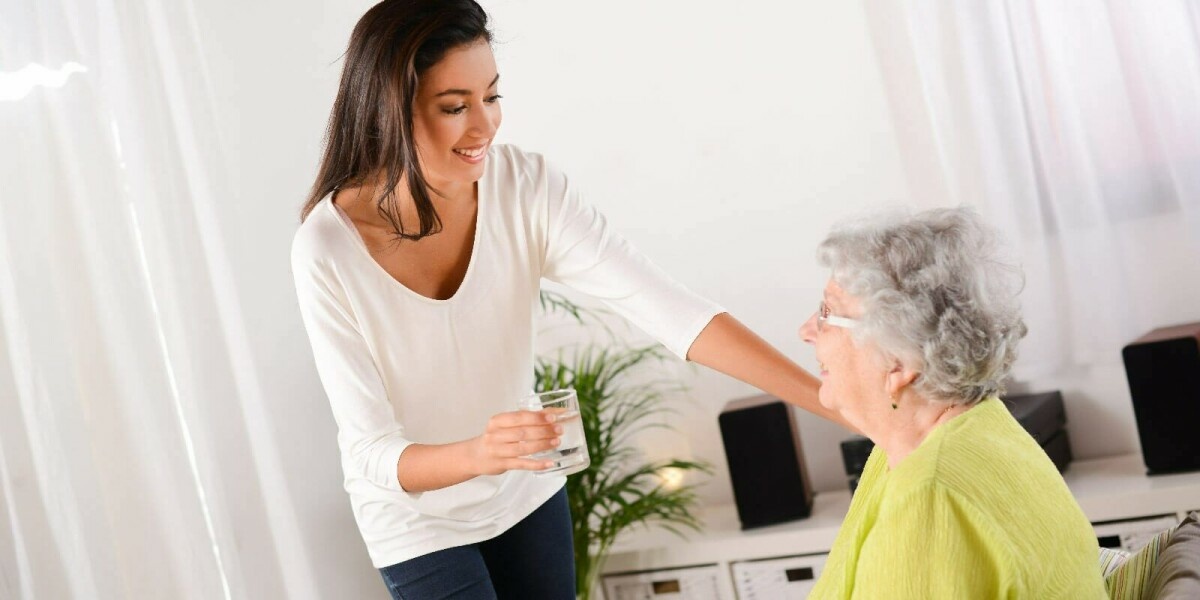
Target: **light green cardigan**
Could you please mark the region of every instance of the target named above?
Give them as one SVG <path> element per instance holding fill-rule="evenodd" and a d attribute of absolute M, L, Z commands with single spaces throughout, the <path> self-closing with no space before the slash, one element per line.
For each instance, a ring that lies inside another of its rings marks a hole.
<path fill-rule="evenodd" d="M 844 523 L 810 599 L 1067 598 L 1076 599 L 1107 598 L 1097 562 L 1098 546 L 1094 531 L 1049 458 L 998 399 L 992 397 L 937 428 L 896 469 L 888 470 L 886 454 L 877 446 L 870 457 Z"/>

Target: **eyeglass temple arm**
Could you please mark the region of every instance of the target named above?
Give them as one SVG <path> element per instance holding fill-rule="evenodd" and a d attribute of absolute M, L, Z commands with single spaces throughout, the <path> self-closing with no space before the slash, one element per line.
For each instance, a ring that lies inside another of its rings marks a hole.
<path fill-rule="evenodd" d="M 831 315 L 824 318 L 824 321 L 828 324 L 837 327 L 849 329 L 857 327 L 860 321 L 848 318 Z"/>

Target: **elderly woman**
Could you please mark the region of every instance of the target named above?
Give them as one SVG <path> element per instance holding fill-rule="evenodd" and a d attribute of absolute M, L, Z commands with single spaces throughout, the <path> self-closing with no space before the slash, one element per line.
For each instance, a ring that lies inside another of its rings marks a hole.
<path fill-rule="evenodd" d="M 820 402 L 876 443 L 822 576 L 809 598 L 1106 598 L 1097 560 L 1098 548 L 1094 532 L 1051 461 L 996 398 L 1016 356 L 1016 345 L 1026 332 L 1016 297 L 1021 278 L 1018 270 L 997 260 L 995 235 L 968 209 L 936 209 L 909 216 L 874 218 L 837 229 L 819 246 L 818 258 L 832 272 L 817 313 L 800 330 L 806 342 L 814 344 L 821 371 Z"/>

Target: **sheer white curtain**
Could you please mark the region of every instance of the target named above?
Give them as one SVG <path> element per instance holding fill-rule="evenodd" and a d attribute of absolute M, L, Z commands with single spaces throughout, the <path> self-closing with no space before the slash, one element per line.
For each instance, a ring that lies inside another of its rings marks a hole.
<path fill-rule="evenodd" d="M 1120 362 L 1120 347 L 1151 328 L 1200 319 L 1200 5 L 1190 0 L 1143 2 L 1134 0 L 1050 2 L 1007 0 L 992 2 L 942 2 L 930 0 L 867 3 L 867 12 L 914 197 L 926 205 L 972 204 L 1003 228 L 1018 251 L 1027 275 L 1025 311 L 1031 330 L 1016 373 L 1028 377 L 1082 365 Z"/>
<path fill-rule="evenodd" d="M 280 457 L 263 406 L 214 213 L 214 197 L 224 192 L 223 163 L 189 2 L 146 2 L 39 0 L 6 5 L 0 24 L 0 140 L 0 451 L 0 598 L 315 598 L 309 561 L 279 470 Z M 71 72 L 60 87 L 39 85 L 32 65 Z"/>

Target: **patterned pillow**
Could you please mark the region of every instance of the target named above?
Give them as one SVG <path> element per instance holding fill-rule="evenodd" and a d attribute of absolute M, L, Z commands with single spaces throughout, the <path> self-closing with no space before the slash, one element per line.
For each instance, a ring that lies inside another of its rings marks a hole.
<path fill-rule="evenodd" d="M 1158 600 L 1194 600 L 1200 597 L 1200 512 L 1193 512 L 1175 529 L 1161 552 L 1149 586 L 1149 597 Z"/>
<path fill-rule="evenodd" d="M 1152 597 L 1145 594 L 1149 591 L 1151 579 L 1159 562 L 1161 553 L 1174 529 L 1170 529 L 1158 534 L 1134 554 L 1123 557 L 1111 557 L 1105 563 L 1105 553 L 1101 551 L 1101 567 L 1105 575 L 1105 584 L 1110 600 L 1139 600 Z"/>
<path fill-rule="evenodd" d="M 1100 547 L 1099 563 L 1102 577 L 1106 578 L 1116 570 L 1132 553 L 1123 550 Z"/>

